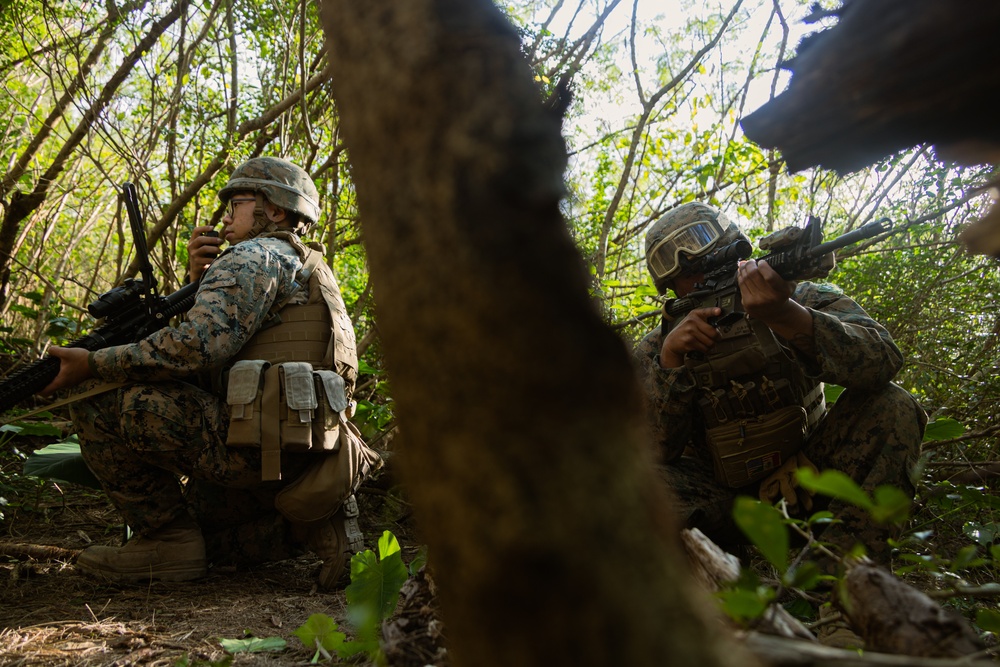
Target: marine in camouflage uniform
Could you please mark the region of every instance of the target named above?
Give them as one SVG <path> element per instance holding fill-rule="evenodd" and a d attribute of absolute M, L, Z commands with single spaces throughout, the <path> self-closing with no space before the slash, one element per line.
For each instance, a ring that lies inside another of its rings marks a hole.
<path fill-rule="evenodd" d="M 319 212 L 316 189 L 307 173 L 282 159 L 256 158 L 238 167 L 219 197 L 230 205 L 224 233 L 232 246 L 213 260 L 221 240 L 203 234 L 211 228 L 198 228 L 190 246 L 193 279 L 201 280 L 194 304 L 179 326 L 163 328 L 137 343 L 96 350 L 85 358 L 91 379 L 81 390 L 102 382 L 122 382 L 123 387 L 76 402 L 71 410 L 85 460 L 137 536 L 123 548 L 92 547 L 80 555 L 79 567 L 118 579 L 191 579 L 204 574 L 206 563 L 249 563 L 283 559 L 321 543 L 338 551 L 323 583 L 333 585 L 340 576 L 349 547 L 360 547 L 353 495 L 335 516 L 333 533 L 329 521 L 320 526 L 295 526 L 275 511 L 274 498 L 284 486 L 300 477 L 317 456 L 307 452 L 281 452 L 281 481 L 263 481 L 260 448 L 227 446 L 229 410 L 221 384 L 222 372 L 265 324 L 273 324 L 274 310 L 309 300 L 309 285 L 295 279 L 303 267 L 301 242 L 289 232 L 315 221 Z M 358 376 L 353 331 L 331 273 L 337 306 L 332 327 L 339 351 L 336 370 L 344 379 L 348 399 Z M 55 348 L 52 355 L 61 357 L 62 386 L 73 385 L 71 350 Z M 61 387 L 59 377 L 46 391 Z"/>
<path fill-rule="evenodd" d="M 903 358 L 886 329 L 869 317 L 859 305 L 832 285 L 800 282 L 790 295 L 791 301 L 805 308 L 812 321 L 812 340 L 796 345 L 778 335 L 778 340 L 798 364 L 807 383 L 834 383 L 846 389 L 806 438 L 801 451 L 820 471 L 834 469 L 846 473 L 870 494 L 879 485 L 893 485 L 912 497 L 914 490 L 911 478 L 927 418 L 911 395 L 891 381 L 903 364 Z M 660 325 L 641 340 L 634 353 L 647 396 L 651 427 L 662 456 L 662 475 L 675 492 L 681 521 L 688 527 L 696 527 L 727 549 L 745 540 L 732 520 L 732 504 L 738 495 L 758 496 L 769 477 L 737 489 L 718 483 L 705 439 L 706 422 L 697 404 L 698 388 L 688 366 L 666 367 L 661 364 L 665 338 Z M 704 254 L 743 235 L 716 210 L 701 204 L 688 204 L 668 213 L 647 233 L 647 259 L 670 234 L 696 220 L 712 219 L 723 233 L 703 248 L 694 240 L 672 246 L 669 240 L 659 248 L 670 247 L 674 254 L 661 263 L 653 256 L 650 268 L 661 294 L 669 287 L 682 296 L 701 276 L 680 266 L 696 266 L 688 251 Z M 819 538 L 845 552 L 860 541 L 874 559 L 887 563 L 890 552 L 886 540 L 893 535 L 893 528 L 875 523 L 865 511 L 845 502 L 817 497 L 810 513 L 827 508 L 841 521 L 825 529 Z M 746 304 L 744 275 L 739 277 Z M 710 349 L 715 341 L 709 341 L 702 349 Z M 749 269 L 771 270 L 753 265 Z"/>

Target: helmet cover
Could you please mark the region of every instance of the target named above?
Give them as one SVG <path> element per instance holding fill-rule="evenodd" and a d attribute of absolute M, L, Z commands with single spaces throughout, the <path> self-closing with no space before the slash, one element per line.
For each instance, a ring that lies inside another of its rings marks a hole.
<path fill-rule="evenodd" d="M 236 192 L 251 191 L 255 193 L 261 193 L 273 204 L 287 211 L 295 213 L 309 223 L 314 223 L 318 220 L 320 212 L 318 191 L 312 179 L 305 170 L 283 159 L 270 157 L 259 157 L 250 159 L 239 166 L 233 171 L 228 182 L 218 193 L 219 199 L 226 203 Z"/>

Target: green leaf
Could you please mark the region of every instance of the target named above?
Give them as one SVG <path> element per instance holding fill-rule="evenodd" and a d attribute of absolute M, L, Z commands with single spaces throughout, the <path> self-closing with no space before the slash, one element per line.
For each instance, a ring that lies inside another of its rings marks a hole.
<path fill-rule="evenodd" d="M 320 647 L 331 653 L 338 650 L 344 642 L 346 635 L 338 630 L 338 625 L 335 620 L 326 614 L 318 613 L 311 615 L 304 624 L 297 629 L 293 633 L 301 640 L 305 647 L 311 650 Z"/>
<path fill-rule="evenodd" d="M 35 451 L 24 461 L 24 475 L 66 483 L 74 483 L 98 489 L 102 488 L 99 481 L 90 470 L 84 462 L 78 442 L 68 441 L 50 445 Z"/>
<path fill-rule="evenodd" d="M 385 530 L 378 543 L 381 560 L 376 559 L 375 554 L 370 550 L 354 555 L 351 561 L 351 584 L 344 590 L 349 607 L 348 614 L 353 626 L 359 629 L 378 624 L 394 612 L 398 601 L 400 589 L 409 576 L 402 561 L 400 548 L 398 542 L 391 532 Z"/>
<path fill-rule="evenodd" d="M 817 613 L 813 606 L 805 599 L 797 598 L 783 605 L 786 611 L 796 618 L 803 621 L 808 622 L 816 620 Z"/>
<path fill-rule="evenodd" d="M 755 590 L 742 588 L 719 591 L 717 595 L 721 601 L 723 610 L 733 619 L 739 621 L 746 621 L 760 617 L 765 611 L 773 596 L 772 590 L 761 587 Z"/>
<path fill-rule="evenodd" d="M 808 468 L 799 468 L 796 472 L 797 479 L 802 486 L 808 490 L 843 500 L 870 511 L 874 506 L 873 502 L 868 496 L 851 478 L 841 471 L 833 470 L 828 470 L 818 475 Z"/>
<path fill-rule="evenodd" d="M 966 522 L 962 528 L 963 533 L 978 544 L 984 546 L 992 544 L 997 534 L 998 525 L 994 523 L 982 524 L 975 522 Z"/>
<path fill-rule="evenodd" d="M 824 383 L 824 394 L 826 403 L 831 404 L 835 403 L 844 390 L 844 387 L 834 384 Z"/>
<path fill-rule="evenodd" d="M 996 634 L 1000 634 L 1000 612 L 989 609 L 979 609 L 976 615 L 976 624 L 985 631 L 991 632 Z"/>
<path fill-rule="evenodd" d="M 807 522 L 810 526 L 818 524 L 829 524 L 834 522 L 835 518 L 832 512 L 824 510 L 815 513 L 808 518 Z"/>
<path fill-rule="evenodd" d="M 940 418 L 926 424 L 923 441 L 945 440 L 961 436 L 965 431 L 965 427 L 959 422 L 953 419 L 947 418 Z"/>
<path fill-rule="evenodd" d="M 62 430 L 46 422 L 17 422 L 16 426 L 19 428 L 18 435 L 25 436 L 62 436 Z M 8 425 L 4 425 L 0 430 L 6 430 Z"/>
<path fill-rule="evenodd" d="M 735 501 L 733 513 L 734 519 L 739 527 L 772 565 L 782 574 L 787 570 L 788 562 L 789 536 L 781 513 L 773 507 L 752 498 L 741 496 Z"/>
<path fill-rule="evenodd" d="M 428 557 L 428 553 L 426 545 L 422 545 L 418 550 L 416 556 L 412 559 L 407 568 L 410 576 L 415 576 L 422 567 L 426 565 Z"/>
<path fill-rule="evenodd" d="M 981 566 L 985 564 L 985 560 L 978 556 L 978 547 L 974 545 L 969 545 L 959 550 L 952 562 L 949 569 L 953 572 L 958 572 L 972 568 Z"/>
<path fill-rule="evenodd" d="M 881 523 L 902 523 L 908 519 L 912 502 L 910 497 L 898 488 L 887 485 L 878 487 L 873 492 L 874 506 L 870 509 L 873 519 Z"/>
<path fill-rule="evenodd" d="M 219 639 L 220 643 L 223 649 L 232 654 L 240 653 L 279 652 L 285 650 L 287 646 L 287 642 L 282 637 L 274 637 L 262 638 L 251 637 L 243 639 Z"/>
<path fill-rule="evenodd" d="M 786 575 L 787 583 L 790 587 L 796 588 L 807 591 L 813 589 L 822 581 L 823 573 L 819 568 L 817 564 L 811 561 L 805 561 L 799 565 L 796 569 L 791 571 Z"/>

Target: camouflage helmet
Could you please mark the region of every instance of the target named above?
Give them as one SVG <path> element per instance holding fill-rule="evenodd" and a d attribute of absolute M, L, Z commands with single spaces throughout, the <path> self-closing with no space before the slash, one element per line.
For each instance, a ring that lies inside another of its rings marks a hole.
<path fill-rule="evenodd" d="M 690 202 L 676 207 L 667 212 L 648 229 L 645 238 L 645 253 L 648 269 L 656 286 L 662 294 L 668 283 L 680 273 L 683 267 L 679 257 L 681 253 L 690 258 L 699 257 L 718 247 L 723 247 L 745 236 L 736 224 L 728 219 L 721 211 L 699 202 Z"/>
<path fill-rule="evenodd" d="M 217 194 L 225 204 L 235 192 L 249 191 L 262 193 L 271 203 L 287 211 L 296 213 L 308 223 L 316 223 L 320 213 L 318 192 L 312 179 L 305 170 L 285 160 L 271 157 L 260 157 L 250 159 L 239 166 L 233 171 L 228 182 Z"/>

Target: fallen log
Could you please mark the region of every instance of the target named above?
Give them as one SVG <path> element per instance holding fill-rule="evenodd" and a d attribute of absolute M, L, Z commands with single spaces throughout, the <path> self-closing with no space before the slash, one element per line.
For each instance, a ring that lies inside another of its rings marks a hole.
<path fill-rule="evenodd" d="M 864 638 L 866 649 L 873 651 L 925 657 L 959 657 L 982 651 L 986 646 L 966 620 L 956 612 L 943 608 L 924 593 L 908 585 L 883 568 L 863 561 L 852 566 L 845 577 L 845 587 L 848 599 L 844 609 L 856 631 Z"/>
<path fill-rule="evenodd" d="M 756 632 L 748 632 L 743 637 L 743 645 L 761 661 L 773 667 L 956 667 L 956 660 L 952 658 L 921 658 L 905 655 L 899 655 L 833 648 L 810 642 Z M 961 664 L 983 665 L 989 656 L 983 655 L 983 660 L 963 660 Z"/>

